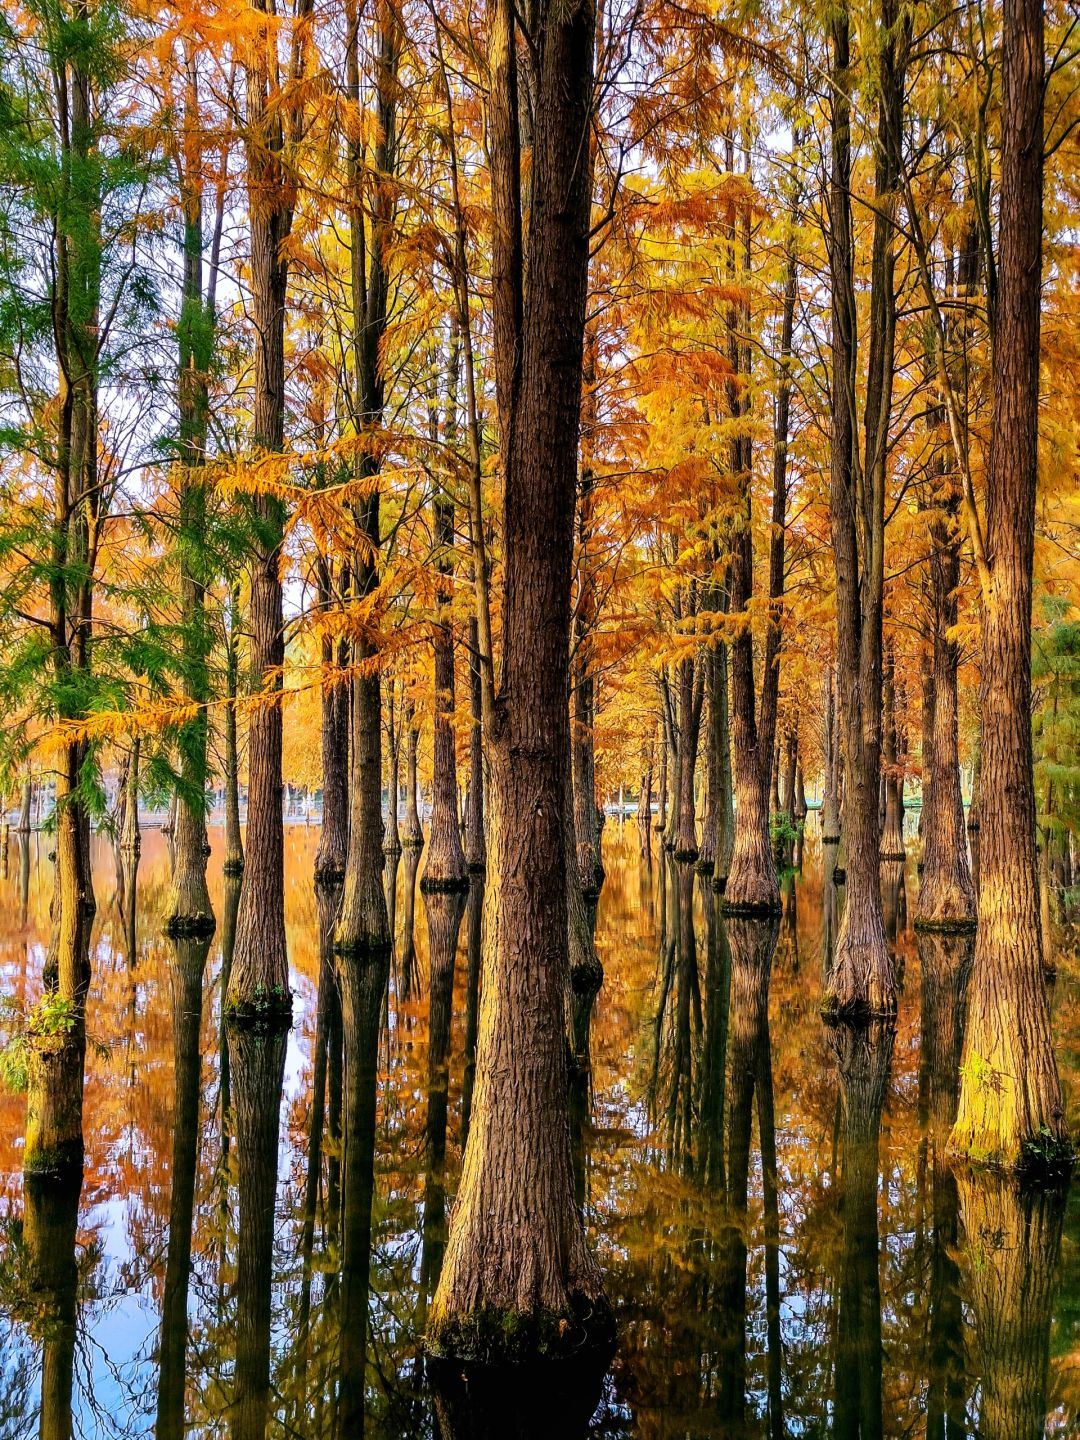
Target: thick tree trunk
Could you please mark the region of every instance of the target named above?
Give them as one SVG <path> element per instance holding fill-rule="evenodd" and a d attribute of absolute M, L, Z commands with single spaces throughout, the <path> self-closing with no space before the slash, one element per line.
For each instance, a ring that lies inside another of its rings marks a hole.
<path fill-rule="evenodd" d="M 163 1296 L 155 1440 L 183 1440 L 185 1432 L 184 1407 L 188 1329 L 188 1304 L 199 1130 L 200 1070 L 200 1030 L 203 1004 L 202 985 L 211 937 L 175 938 L 170 966 L 174 1067 L 172 1128 L 173 1132 L 168 1243 Z"/>
<path fill-rule="evenodd" d="M 569 1080 L 564 1018 L 567 984 L 566 779 L 570 762 L 569 689 L 570 587 L 589 230 L 587 173 L 595 13 L 590 3 L 546 12 L 539 21 L 540 75 L 535 114 L 527 296 L 520 352 L 520 404 L 515 407 L 506 470 L 502 687 L 493 707 L 490 753 L 494 884 L 489 891 L 476 1082 L 462 1177 L 427 1338 L 430 1351 L 478 1360 L 540 1352 L 607 1359 L 613 1323 L 574 1199 L 569 1120 Z"/>
<path fill-rule="evenodd" d="M 929 703 L 929 733 L 924 718 L 922 835 L 923 841 L 923 866 L 915 928 L 930 929 L 975 928 L 976 899 L 967 854 L 958 748 L 958 680 L 959 646 L 948 634 L 957 622 L 956 592 L 960 582 L 959 492 L 954 477 L 942 476 L 943 495 L 935 498 L 934 517 L 930 524 L 933 645 L 932 668 L 925 690 Z"/>
<path fill-rule="evenodd" d="M 983 586 L 982 755 L 978 929 L 958 1115 L 951 1142 L 954 1150 L 976 1161 L 1011 1168 L 1045 1168 L 1071 1151 L 1052 1041 L 1049 1000 L 1044 980 L 1036 866 L 1031 724 L 1031 597 L 1038 447 L 1044 59 L 1042 0 L 1006 0 L 1003 15 L 1002 163 L 998 283 L 992 361 L 992 423 Z"/>
<path fill-rule="evenodd" d="M 824 767 L 823 796 L 820 816 L 823 844 L 838 845 L 840 838 L 840 782 L 842 763 L 839 730 L 835 667 L 830 665 L 825 668 L 823 701 Z"/>
<path fill-rule="evenodd" d="M 897 62 L 898 49 L 906 44 L 893 0 L 882 0 L 883 39 L 878 62 L 879 106 L 871 280 L 871 306 L 862 477 L 857 486 L 857 320 L 854 285 L 854 246 L 851 211 L 850 22 L 847 10 L 838 11 L 831 23 L 833 59 L 829 261 L 832 286 L 832 396 L 831 514 L 836 590 L 839 691 L 844 771 L 844 824 L 846 843 L 846 896 L 825 1001 L 827 1013 L 851 1017 L 892 1013 L 896 1004 L 895 980 L 882 917 L 878 867 L 880 844 L 878 801 L 881 755 L 882 668 L 882 626 L 884 583 L 885 486 L 891 412 L 895 326 L 893 213 L 900 155 L 903 61 Z"/>
<path fill-rule="evenodd" d="M 451 720 L 455 702 L 453 635 L 450 623 L 449 607 L 452 591 L 454 521 L 452 504 L 435 501 L 435 541 L 440 557 L 437 563 L 441 612 L 434 634 L 434 675 L 432 809 L 429 837 L 421 886 L 422 891 L 465 891 L 468 887 L 468 871 L 461 839 L 458 810 L 458 788 L 454 732 Z"/>
<path fill-rule="evenodd" d="M 281 698 L 284 646 L 281 568 L 285 507 L 276 497 L 262 493 L 250 499 L 253 522 L 250 566 L 250 664 L 258 701 L 251 706 L 248 722 L 247 850 L 226 1008 L 232 1015 L 287 1019 L 291 1013 L 284 921 L 284 857 L 282 801 L 282 721 Z M 288 253 L 285 242 L 292 228 L 291 189 L 283 183 L 280 157 L 284 144 L 284 118 L 272 98 L 276 52 L 263 37 L 247 67 L 249 154 L 251 304 L 255 345 L 253 376 L 253 443 L 256 451 L 280 452 L 284 444 L 285 392 L 285 315 L 288 281 Z"/>

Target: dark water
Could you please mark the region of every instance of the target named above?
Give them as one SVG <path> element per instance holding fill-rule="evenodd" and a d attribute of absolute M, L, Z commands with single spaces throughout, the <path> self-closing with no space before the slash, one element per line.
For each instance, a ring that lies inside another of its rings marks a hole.
<path fill-rule="evenodd" d="M 597 1436 L 679 1437 L 837 1434 L 1030 1437 L 1075 1431 L 1080 1405 L 1080 1205 L 1069 1195 L 1022 1196 L 1005 1184 L 953 1175 L 942 1155 L 955 1101 L 967 941 L 917 939 L 908 926 L 916 882 L 914 862 L 882 874 L 903 982 L 896 1031 L 833 1037 L 818 1017 L 823 957 L 840 900 L 811 838 L 802 873 L 787 880 L 780 925 L 723 923 L 702 881 L 639 862 L 632 827 L 605 829 L 607 871 L 596 935 L 606 977 L 592 1023 L 592 1103 L 579 1109 L 580 1195 L 619 1322 L 619 1345 L 587 1433 Z M 41 1435 L 427 1436 L 438 1432 L 419 1345 L 460 1160 L 470 1084 L 470 935 L 476 960 L 477 910 L 412 895 L 407 854 L 395 880 L 397 941 L 385 993 L 352 976 L 340 1018 L 325 988 L 319 1026 L 320 918 L 311 881 L 316 832 L 288 828 L 286 912 L 296 1019 L 287 1041 L 221 1038 L 222 954 L 238 892 L 220 876 L 221 832 L 212 833 L 211 890 L 220 925 L 206 957 L 159 935 L 169 854 L 159 833 L 146 831 L 136 882 L 104 839 L 95 840 L 96 917 L 85 1118 L 87 1162 L 81 1193 L 22 1191 L 23 1098 L 0 1096 L 0 1438 Z M 5 994 L 24 1006 L 38 993 L 52 880 L 44 836 L 11 841 L 0 880 L 0 956 Z M 1074 1131 L 1079 1020 L 1075 929 L 1059 927 L 1055 1022 Z M 341 1145 L 346 1115 L 358 1143 Z"/>

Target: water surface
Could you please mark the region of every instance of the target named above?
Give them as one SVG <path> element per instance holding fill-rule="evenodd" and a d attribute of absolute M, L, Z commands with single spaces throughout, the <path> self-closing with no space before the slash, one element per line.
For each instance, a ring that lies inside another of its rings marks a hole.
<path fill-rule="evenodd" d="M 1009 1186 L 953 1174 L 943 1155 L 953 1110 L 970 941 L 917 938 L 910 928 L 917 867 L 883 867 L 886 907 L 902 977 L 898 1025 L 852 1037 L 820 1023 L 823 962 L 842 898 L 810 836 L 801 873 L 786 877 L 780 923 L 723 922 L 706 881 L 637 857 L 636 829 L 609 821 L 596 936 L 606 978 L 592 1017 L 591 1094 L 579 1089 L 574 1117 L 580 1199 L 619 1322 L 619 1345 L 586 1434 L 609 1437 L 980 1434 L 1015 1437 L 1074 1431 L 1080 1411 L 1080 1207 L 1071 1195 L 1021 1196 Z M 286 1040 L 222 1038 L 219 1002 L 237 886 L 221 876 L 222 832 L 211 831 L 210 887 L 219 929 L 205 952 L 160 935 L 169 859 L 165 838 L 146 829 L 137 876 L 104 836 L 93 840 L 96 898 L 85 1115 L 86 1169 L 80 1193 L 22 1189 L 23 1098 L 0 1094 L 0 1436 L 423 1436 L 438 1433 L 420 1342 L 438 1270 L 469 1108 L 480 899 L 427 901 L 414 889 L 416 862 L 407 852 L 394 874 L 395 948 L 387 976 L 351 974 L 320 994 L 320 913 L 311 879 L 317 831 L 286 828 L 286 920 L 296 1020 Z M 5 994 L 22 1007 L 38 995 L 52 885 L 47 836 L 12 837 L 0 874 L 0 963 Z M 1077 930 L 1057 928 L 1055 1026 L 1074 1134 L 1077 1130 Z"/>

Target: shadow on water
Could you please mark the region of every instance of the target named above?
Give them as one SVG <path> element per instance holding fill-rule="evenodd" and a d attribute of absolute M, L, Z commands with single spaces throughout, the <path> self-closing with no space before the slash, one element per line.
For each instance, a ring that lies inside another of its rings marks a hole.
<path fill-rule="evenodd" d="M 386 868 L 396 918 L 392 952 L 335 958 L 331 943 L 340 892 L 312 882 L 316 832 L 286 831 L 286 917 L 296 1021 L 287 1035 L 221 1024 L 241 882 L 221 877 L 221 836 L 212 833 L 211 890 L 220 930 L 209 941 L 165 940 L 159 928 L 169 864 L 164 837 L 146 831 L 140 867 L 96 841 L 102 904 L 94 923 L 85 1069 L 85 1174 L 22 1183 L 23 1100 L 2 1093 L 0 1139 L 0 1435 L 263 1440 L 547 1440 L 782 1439 L 783 1435 L 1010 1440 L 1069 1430 L 1080 1415 L 1074 1317 L 1080 1300 L 1080 1204 L 951 1168 L 945 1149 L 955 1113 L 973 937 L 911 932 L 917 857 L 881 866 L 883 910 L 903 981 L 896 1025 L 823 1027 L 818 1004 L 845 893 L 834 872 L 842 856 L 810 830 L 799 870 L 782 875 L 782 914 L 774 920 L 725 919 L 710 880 L 665 854 L 641 859 L 634 825 L 605 829 L 606 884 L 591 918 L 605 979 L 599 995 L 567 999 L 575 1189 L 620 1325 L 609 1373 L 534 1363 L 503 1371 L 425 1364 L 421 1339 L 439 1276 L 469 1122 L 482 1008 L 483 877 L 462 894 L 415 895 L 419 851 Z M 34 1000 L 49 933 L 51 870 L 44 847 L 20 837 L 0 886 L 0 964 L 9 992 Z M 1055 1014 L 1067 1080 L 1077 1054 L 1080 936 L 1063 924 Z"/>

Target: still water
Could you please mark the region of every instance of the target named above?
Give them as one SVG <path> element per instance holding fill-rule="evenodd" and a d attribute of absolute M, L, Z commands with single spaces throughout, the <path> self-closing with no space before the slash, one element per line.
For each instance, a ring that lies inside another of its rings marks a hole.
<path fill-rule="evenodd" d="M 886 907 L 903 981 L 897 1028 L 832 1036 L 818 1017 L 823 963 L 842 899 L 811 836 L 800 873 L 786 877 L 781 922 L 723 922 L 706 881 L 638 858 L 634 828 L 608 823 L 596 936 L 606 978 L 592 1017 L 591 1088 L 575 1105 L 579 1193 L 619 1322 L 619 1344 L 586 1433 L 599 1437 L 843 1435 L 1033 1437 L 1074 1431 L 1080 1419 L 1080 1193 L 1023 1197 L 1007 1185 L 952 1174 L 943 1154 L 954 1107 L 969 942 L 911 931 L 916 865 L 883 867 Z M 24 1194 L 20 1173 L 24 1099 L 0 1094 L 0 1436 L 425 1436 L 438 1433 L 420 1346 L 460 1162 L 471 1091 L 480 900 L 425 899 L 415 888 L 417 856 L 406 851 L 393 879 L 396 942 L 387 984 L 374 997 L 328 985 L 312 871 L 317 831 L 286 830 L 286 914 L 295 1021 L 286 1041 L 222 1038 L 220 1007 L 238 889 L 221 875 L 221 832 L 211 832 L 210 886 L 219 928 L 208 949 L 160 935 L 169 859 L 165 838 L 147 829 L 136 876 L 102 836 L 94 841 L 95 919 L 85 1114 L 87 1162 L 80 1194 Z M 46 836 L 13 837 L 0 867 L 0 960 L 5 995 L 26 1006 L 39 992 L 52 882 Z M 1055 1024 L 1074 1134 L 1080 1126 L 1077 930 L 1059 926 Z M 343 1147 L 347 1119 L 360 1143 Z"/>

